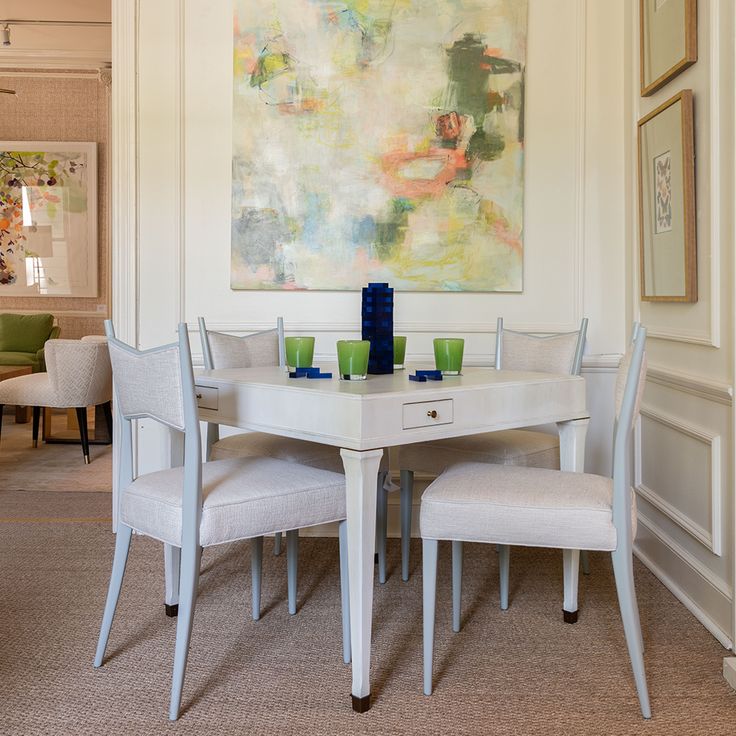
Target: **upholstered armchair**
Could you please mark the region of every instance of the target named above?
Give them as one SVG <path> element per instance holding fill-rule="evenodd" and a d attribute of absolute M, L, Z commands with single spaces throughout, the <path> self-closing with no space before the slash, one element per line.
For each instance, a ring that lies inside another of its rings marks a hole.
<path fill-rule="evenodd" d="M 80 434 L 85 464 L 90 462 L 86 410 L 88 406 L 105 405 L 108 426 L 111 422 L 110 403 L 112 395 L 112 374 L 107 342 L 99 339 L 68 340 L 57 339 L 46 342 L 45 353 L 47 372 L 21 376 L 0 382 L 0 423 L 2 415 L 2 408 L 4 404 L 33 406 L 33 445 L 37 446 L 41 407 L 58 408 L 75 408 L 80 430 Z"/>
<path fill-rule="evenodd" d="M 34 373 L 45 370 L 44 355 L 44 345 L 48 340 L 59 338 L 59 327 L 54 325 L 54 316 L 50 314 L 31 314 L 27 315 L 6 313 L 0 315 L 0 365 L 30 366 Z"/>

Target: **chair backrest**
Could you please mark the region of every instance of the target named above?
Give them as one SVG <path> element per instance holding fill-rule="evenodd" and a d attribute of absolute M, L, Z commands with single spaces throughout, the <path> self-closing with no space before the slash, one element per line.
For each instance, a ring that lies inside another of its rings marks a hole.
<path fill-rule="evenodd" d="M 202 501 L 201 482 L 201 443 L 190 346 L 186 325 L 182 322 L 178 327 L 178 342 L 140 352 L 115 338 L 112 323 L 108 320 L 105 324 L 113 373 L 116 411 L 121 419 L 121 438 L 119 487 L 122 492 L 133 480 L 132 420 L 149 417 L 177 431 L 184 433 L 184 470 L 182 540 L 198 540 Z"/>
<path fill-rule="evenodd" d="M 86 407 L 106 403 L 112 399 L 112 371 L 107 343 L 99 341 L 52 339 L 45 343 L 45 361 L 50 382 L 59 406 L 74 407 Z"/>
<path fill-rule="evenodd" d="M 618 370 L 616 385 L 616 420 L 614 430 L 613 469 L 613 521 L 617 531 L 619 544 L 632 545 L 631 515 L 632 493 L 631 473 L 632 467 L 631 449 L 633 428 L 640 410 L 646 375 L 647 364 L 645 351 L 646 337 L 646 329 L 637 322 L 634 326 L 632 340 Z"/>
<path fill-rule="evenodd" d="M 521 332 L 504 329 L 503 318 L 498 317 L 497 324 L 495 358 L 495 367 L 500 370 L 539 371 L 539 372 L 580 374 L 588 322 L 587 318 L 582 319 L 580 329 L 573 332 L 547 335 Z"/>
<path fill-rule="evenodd" d="M 284 333 L 283 319 L 279 316 L 276 328 L 240 337 L 208 330 L 203 317 L 198 318 L 205 368 L 210 369 L 242 368 L 275 366 L 285 367 Z"/>

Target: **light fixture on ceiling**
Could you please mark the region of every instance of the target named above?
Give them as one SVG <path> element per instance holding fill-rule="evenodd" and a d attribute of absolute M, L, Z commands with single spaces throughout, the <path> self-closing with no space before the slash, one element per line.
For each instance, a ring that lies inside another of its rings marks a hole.
<path fill-rule="evenodd" d="M 59 26 L 82 27 L 110 27 L 112 22 L 106 21 L 73 21 L 51 20 L 20 20 L 9 19 L 5 20 L 0 20 L 0 36 L 3 46 L 11 46 L 11 26 L 23 25 L 36 26 Z"/>

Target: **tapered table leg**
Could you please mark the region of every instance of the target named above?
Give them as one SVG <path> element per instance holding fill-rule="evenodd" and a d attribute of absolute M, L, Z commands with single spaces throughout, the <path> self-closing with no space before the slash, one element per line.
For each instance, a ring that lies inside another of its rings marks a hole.
<path fill-rule="evenodd" d="M 384 450 L 372 450 L 363 452 L 341 449 L 346 478 L 349 585 L 352 656 L 352 705 L 355 712 L 366 712 L 370 707 L 370 665 L 373 591 L 377 487 L 376 480 Z"/>

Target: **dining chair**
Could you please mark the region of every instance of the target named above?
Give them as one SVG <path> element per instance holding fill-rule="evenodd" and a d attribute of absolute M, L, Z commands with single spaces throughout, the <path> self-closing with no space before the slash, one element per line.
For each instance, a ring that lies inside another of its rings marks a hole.
<path fill-rule="evenodd" d="M 219 439 L 219 424 L 207 423 L 207 460 L 216 460 L 252 456 L 266 456 L 341 473 L 345 470 L 337 447 L 260 432 L 239 433 Z M 245 368 L 267 366 L 278 366 L 286 370 L 283 319 L 279 316 L 276 328 L 240 337 L 208 330 L 204 318 L 199 316 L 198 321 L 205 369 Z M 380 545 L 380 530 L 386 528 L 383 491 L 388 475 L 388 452 L 385 456 L 377 479 L 378 489 L 377 514 L 377 551 L 379 558 L 379 571 L 386 568 L 385 545 Z M 290 582 L 289 591 L 296 588 L 296 558 L 298 551 L 298 530 L 289 530 L 287 534 L 287 577 Z M 280 554 L 282 535 L 279 531 L 274 538 L 274 554 Z M 296 599 L 290 594 L 289 599 L 289 613 L 296 613 Z"/>
<path fill-rule="evenodd" d="M 102 406 L 110 434 L 112 430 L 112 417 L 110 404 L 112 395 L 112 376 L 107 344 L 104 340 L 82 338 L 81 340 L 51 339 L 44 344 L 46 371 L 23 375 L 0 382 L 0 432 L 4 404 L 30 406 L 33 410 L 32 438 L 34 447 L 38 446 L 39 425 L 42 408 L 76 409 L 84 462 L 90 464 L 89 438 L 87 420 L 87 406 Z"/>
<path fill-rule="evenodd" d="M 436 477 L 447 468 L 459 462 L 480 462 L 496 464 L 559 469 L 559 439 L 557 435 L 530 429 L 513 429 L 401 446 L 399 451 L 402 578 L 406 582 L 409 577 L 409 556 L 412 514 L 414 474 L 417 470 Z M 494 367 L 499 370 L 532 371 L 580 375 L 588 322 L 584 317 L 577 331 L 547 335 L 527 333 L 504 329 L 503 317 L 497 320 Z M 587 573 L 587 557 L 583 556 L 583 568 Z"/>
<path fill-rule="evenodd" d="M 636 502 L 631 483 L 631 437 L 640 406 L 646 372 L 645 328 L 635 324 L 634 338 L 619 368 L 616 382 L 613 475 L 612 479 L 596 475 L 538 468 L 467 462 L 454 465 L 440 475 L 424 492 L 421 503 L 420 524 L 423 547 L 424 663 L 424 694 L 431 695 L 438 540 L 451 540 L 453 549 L 465 541 L 499 544 L 508 549 L 508 545 L 610 551 L 624 631 L 642 713 L 646 719 L 651 715 L 643 658 L 643 645 L 633 577 L 632 546 L 636 531 Z M 453 631 L 460 631 L 461 577 L 453 564 Z M 498 559 L 501 570 L 501 599 L 508 601 L 508 559 L 507 555 Z"/>
<path fill-rule="evenodd" d="M 169 717 L 172 721 L 178 719 L 197 592 L 202 548 L 244 539 L 252 540 L 251 566 L 253 573 L 252 597 L 253 617 L 257 619 L 260 607 L 260 571 L 263 537 L 279 529 L 292 530 L 339 520 L 340 568 L 344 661 L 351 661 L 350 641 L 344 475 L 267 457 L 250 457 L 202 463 L 200 433 L 189 342 L 186 324 L 179 324 L 177 343 L 141 352 L 114 338 L 112 326 L 108 320 L 109 348 L 114 377 L 117 412 L 121 419 L 118 526 L 112 570 L 94 664 L 101 667 L 122 584 L 133 530 L 181 549 L 178 614 Z M 133 477 L 132 420 L 148 417 L 184 435 L 184 466 Z"/>

